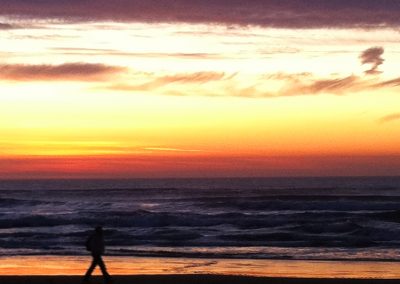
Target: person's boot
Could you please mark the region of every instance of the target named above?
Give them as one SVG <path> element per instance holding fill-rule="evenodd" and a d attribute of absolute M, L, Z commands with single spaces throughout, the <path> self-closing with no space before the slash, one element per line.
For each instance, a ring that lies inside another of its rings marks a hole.
<path fill-rule="evenodd" d="M 106 275 L 108 276 L 105 276 L 105 284 L 112 284 L 113 283 L 112 279 L 110 275 Z"/>

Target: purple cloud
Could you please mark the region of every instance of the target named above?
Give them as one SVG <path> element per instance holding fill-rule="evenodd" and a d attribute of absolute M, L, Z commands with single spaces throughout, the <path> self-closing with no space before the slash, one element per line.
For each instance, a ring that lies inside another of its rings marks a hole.
<path fill-rule="evenodd" d="M 16 27 L 10 24 L 4 23 L 0 23 L 0 30 L 4 30 L 13 29 Z"/>
<path fill-rule="evenodd" d="M 384 49 L 381 47 L 372 47 L 362 52 L 360 56 L 361 62 L 363 64 L 371 64 L 371 68 L 370 69 L 365 71 L 366 74 L 372 74 L 370 75 L 382 73 L 378 69 L 378 68 L 384 61 L 383 57 L 382 59 L 382 54 L 384 53 Z"/>
<path fill-rule="evenodd" d="M 95 1 L 79 0 L 44 0 L 38 1 L 16 0 L 0 0 L 0 15 L 10 15 L 25 16 L 37 18 L 55 18 L 71 20 L 110 20 L 134 22 L 176 22 L 199 23 L 215 23 L 231 25 L 256 25 L 283 28 L 362 27 L 370 28 L 386 26 L 391 27 L 400 27 L 400 1 L 396 0 L 332 0 L 328 1 L 322 0 L 254 0 L 250 1 L 240 0 L 142 0 L 99 0 Z"/>
<path fill-rule="evenodd" d="M 109 66 L 101 64 L 77 63 L 64 63 L 66 64 L 54 65 L 33 65 L 11 64 L 10 65 L 4 64 L 0 64 L 0 80 L 30 81 L 35 80 L 75 80 L 84 81 L 100 79 L 107 75 L 109 75 L 125 70 L 121 67 Z"/>
<path fill-rule="evenodd" d="M 292 96 L 305 94 L 306 95 L 315 95 L 323 93 L 337 94 L 338 95 L 349 91 L 358 89 L 362 85 L 362 81 L 358 77 L 354 76 L 349 76 L 343 78 L 321 79 L 314 80 L 312 83 L 304 83 L 300 81 L 291 85 L 288 89 L 283 92 L 282 95 Z"/>

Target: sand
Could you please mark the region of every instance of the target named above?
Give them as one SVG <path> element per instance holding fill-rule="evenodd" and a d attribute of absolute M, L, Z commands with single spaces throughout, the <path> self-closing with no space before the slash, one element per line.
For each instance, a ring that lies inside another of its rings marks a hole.
<path fill-rule="evenodd" d="M 241 259 L 205 259 L 171 258 L 125 257 L 104 256 L 104 260 L 111 275 L 176 275 L 180 274 L 191 275 L 241 275 L 276 278 L 337 278 L 372 279 L 400 279 L 400 262 L 352 261 L 312 261 L 290 260 L 263 260 Z M 46 275 L 50 276 L 65 275 L 84 275 L 91 261 L 91 256 L 15 256 L 11 257 L 0 257 L 0 276 L 25 275 Z M 95 274 L 100 275 L 99 269 L 96 269 Z"/>
<path fill-rule="evenodd" d="M 114 280 L 114 284 L 159 284 L 251 284 L 265 283 L 274 284 L 358 284 L 383 284 L 400 283 L 400 262 L 376 262 L 366 261 L 362 262 L 340 261 L 305 261 L 283 260 L 200 259 L 118 257 L 105 257 L 108 268 Z M 0 284 L 80 284 L 84 274 L 92 258 L 85 256 L 20 256 L 18 257 L 0 257 Z M 93 284 L 103 283 L 102 277 L 98 276 L 100 272 L 97 268 L 91 282 Z"/>
<path fill-rule="evenodd" d="M 262 277 L 240 276 L 205 275 L 204 275 L 185 274 L 187 275 L 135 275 L 113 276 L 113 283 L 116 284 L 196 284 L 259 284 L 263 283 L 274 284 L 355 284 L 396 284 L 400 283 L 400 280 L 364 279 L 346 279 L 336 278 L 338 279 L 308 278 L 274 278 Z M 83 276 L 0 276 L 0 283 L 5 284 L 80 284 Z M 103 283 L 103 279 L 97 276 L 92 278 L 90 284 L 98 284 Z"/>

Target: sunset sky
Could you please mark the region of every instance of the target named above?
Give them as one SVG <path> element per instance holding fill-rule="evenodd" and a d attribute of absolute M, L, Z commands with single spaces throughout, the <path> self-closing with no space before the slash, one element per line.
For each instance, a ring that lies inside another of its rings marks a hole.
<path fill-rule="evenodd" d="M 83 178 L 279 176 L 400 175 L 400 0 L 334 0 L 330 1 L 314 0 L 145 0 L 67 0 L 0 0 L 0 178 Z"/>

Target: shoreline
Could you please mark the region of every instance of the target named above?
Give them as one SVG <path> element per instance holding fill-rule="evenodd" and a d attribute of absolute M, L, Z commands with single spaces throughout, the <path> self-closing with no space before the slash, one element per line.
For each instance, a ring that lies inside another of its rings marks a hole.
<path fill-rule="evenodd" d="M 200 260 L 198 261 L 207 260 L 232 261 L 262 261 L 260 262 L 268 261 L 282 261 L 305 262 L 318 262 L 327 263 L 331 262 L 352 263 L 400 263 L 400 259 L 394 258 L 384 258 L 380 259 L 368 258 L 353 259 L 339 258 L 329 258 L 325 259 L 321 258 L 296 258 L 284 257 L 268 258 L 234 257 L 230 257 L 220 256 L 216 257 L 208 256 L 199 256 L 199 257 L 188 255 L 176 255 L 174 254 L 162 256 L 152 255 L 146 255 L 108 254 L 103 256 L 104 258 L 117 259 L 121 258 L 134 259 L 181 259 Z M 3 259 L 35 258 L 84 258 L 91 257 L 86 254 L 79 254 L 75 255 L 71 254 L 65 254 L 61 255 L 53 254 L 24 254 L 20 255 L 0 255 L 0 260 Z"/>

